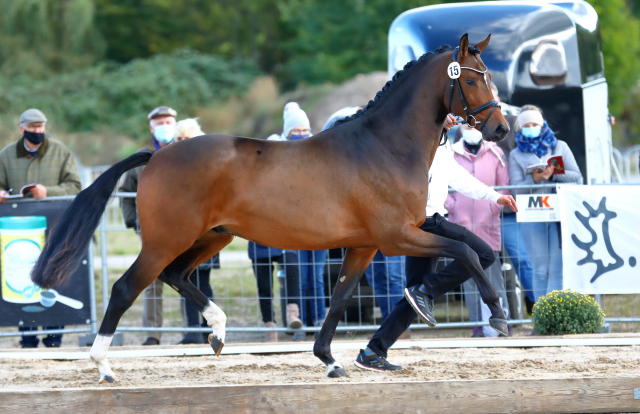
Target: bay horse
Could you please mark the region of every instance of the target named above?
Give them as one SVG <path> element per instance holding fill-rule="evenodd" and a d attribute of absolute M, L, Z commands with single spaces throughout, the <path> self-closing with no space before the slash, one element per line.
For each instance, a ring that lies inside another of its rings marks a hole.
<path fill-rule="evenodd" d="M 426 218 L 428 172 L 440 140 L 443 123 L 449 111 L 476 123 L 486 141 L 501 141 L 509 129 L 490 90 L 490 78 L 480 56 L 491 36 L 471 48 L 466 33 L 455 50 L 445 46 L 407 64 L 361 112 L 332 128 L 305 140 L 279 142 L 216 134 L 181 141 L 152 153 L 137 153 L 113 165 L 88 188 L 80 192 L 52 232 L 32 272 L 32 281 L 45 288 L 66 279 L 78 266 L 120 176 L 132 168 L 147 164 L 139 180 L 137 198 L 142 245 L 138 258 L 113 286 L 110 302 L 90 354 L 100 373 L 100 383 L 117 381 L 107 361 L 107 351 L 120 318 L 144 289 L 158 277 L 197 305 L 212 329 L 209 339 L 215 354 L 219 355 L 225 340 L 226 314 L 191 283 L 188 277 L 201 263 L 227 246 L 235 236 L 283 249 L 319 250 L 346 247 L 346 252 L 330 308 L 314 346 L 314 353 L 328 368 L 328 377 L 346 376 L 345 368 L 331 356 L 330 344 L 337 325 L 358 282 L 378 249 L 386 256 L 441 256 L 461 261 L 473 276 L 494 320 L 506 329 L 506 321 L 496 292 L 485 275 L 475 252 L 463 243 L 424 232 L 418 228 Z M 463 70 L 456 84 L 461 95 L 454 94 L 454 83 L 447 70 L 454 57 Z"/>

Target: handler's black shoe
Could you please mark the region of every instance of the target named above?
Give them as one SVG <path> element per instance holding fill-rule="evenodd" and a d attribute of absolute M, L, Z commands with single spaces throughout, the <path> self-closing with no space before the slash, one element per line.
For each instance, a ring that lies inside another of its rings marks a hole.
<path fill-rule="evenodd" d="M 404 295 L 406 299 L 412 307 L 425 321 L 430 327 L 435 327 L 437 322 L 433 314 L 434 305 L 433 300 L 429 295 L 420 291 L 418 285 L 410 288 L 405 288 Z"/>
<path fill-rule="evenodd" d="M 385 358 L 380 356 L 375 353 L 369 356 L 365 355 L 365 351 L 361 349 L 358 357 L 354 361 L 354 365 L 359 368 L 367 370 L 382 371 L 387 371 L 400 370 L 403 368 L 401 366 L 390 364 Z"/>

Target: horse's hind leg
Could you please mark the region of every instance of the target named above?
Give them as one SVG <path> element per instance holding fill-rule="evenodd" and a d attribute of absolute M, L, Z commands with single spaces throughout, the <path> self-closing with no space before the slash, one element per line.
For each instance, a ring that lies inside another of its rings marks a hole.
<path fill-rule="evenodd" d="M 411 256 L 425 257 L 432 256 L 447 257 L 459 261 L 468 269 L 477 285 L 481 296 L 484 302 L 490 309 L 492 316 L 489 322 L 492 327 L 507 336 L 507 321 L 499 300 L 499 296 L 484 272 L 477 255 L 469 246 L 462 242 L 432 234 L 412 226 L 405 233 L 400 245 L 400 249 L 396 254 Z"/>
<path fill-rule="evenodd" d="M 90 357 L 96 364 L 100 373 L 100 383 L 113 383 L 117 380 L 107 361 L 107 352 L 119 321 L 123 314 L 133 303 L 142 291 L 154 281 L 167 263 L 171 259 L 169 254 L 162 255 L 160 252 L 147 250 L 143 247 L 141 253 L 133 264 L 113 286 L 110 300 L 99 331 L 90 351 Z M 163 256 L 168 259 L 162 260 Z"/>
<path fill-rule="evenodd" d="M 190 249 L 178 256 L 162 273 L 159 278 L 173 288 L 185 298 L 192 301 L 202 313 L 213 332 L 208 338 L 216 356 L 219 355 L 224 344 L 225 336 L 226 314 L 190 282 L 189 277 L 199 265 L 216 254 L 233 240 L 233 236 L 229 235 L 219 234 L 211 230 L 197 240 Z"/>
<path fill-rule="evenodd" d="M 331 305 L 323 325 L 314 345 L 314 355 L 324 362 L 328 367 L 327 376 L 334 377 L 346 376 L 346 372 L 340 363 L 335 360 L 331 354 L 330 346 L 338 323 L 346 310 L 353 291 L 361 278 L 376 252 L 378 248 L 372 247 L 366 248 L 347 248 L 340 272 L 340 276 L 331 299 Z"/>

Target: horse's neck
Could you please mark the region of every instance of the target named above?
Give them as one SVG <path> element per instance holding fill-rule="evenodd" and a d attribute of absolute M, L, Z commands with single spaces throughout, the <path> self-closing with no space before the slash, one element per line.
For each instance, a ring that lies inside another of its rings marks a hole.
<path fill-rule="evenodd" d="M 415 72 L 406 74 L 407 78 L 395 88 L 389 91 L 389 95 L 370 115 L 372 131 L 377 138 L 381 146 L 396 154 L 411 154 L 410 158 L 418 160 L 429 164 L 435 154 L 442 130 L 442 125 L 447 112 L 443 104 L 442 76 L 436 76 L 434 67 L 439 66 L 439 56 L 435 56 L 430 62 L 425 62 L 427 66 L 418 68 L 414 68 Z"/>

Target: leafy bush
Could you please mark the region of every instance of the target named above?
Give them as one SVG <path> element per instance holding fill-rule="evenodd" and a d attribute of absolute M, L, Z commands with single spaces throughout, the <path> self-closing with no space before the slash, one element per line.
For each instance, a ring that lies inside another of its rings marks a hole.
<path fill-rule="evenodd" d="M 12 122 L 17 125 L 18 115 L 27 108 L 36 107 L 42 110 L 56 129 L 71 132 L 84 132 L 95 131 L 101 127 L 117 133 L 133 137 L 148 137 L 147 114 L 154 108 L 161 105 L 171 106 L 178 111 L 178 118 L 193 116 L 198 108 L 223 101 L 233 95 L 243 93 L 259 72 L 254 64 L 243 60 L 227 61 L 217 56 L 202 54 L 186 48 L 167 55 L 156 55 L 147 59 L 136 59 L 126 64 L 104 63 L 92 68 L 56 76 L 40 81 L 17 81 L 13 79 L 0 79 L 0 113 L 13 117 Z"/>
<path fill-rule="evenodd" d="M 590 296 L 569 290 L 560 291 L 555 290 L 539 299 L 533 308 L 533 316 L 534 328 L 539 334 L 548 335 L 559 335 L 571 333 L 575 334 L 580 333 L 593 333 L 598 332 L 604 322 L 605 314 L 597 302 Z"/>

